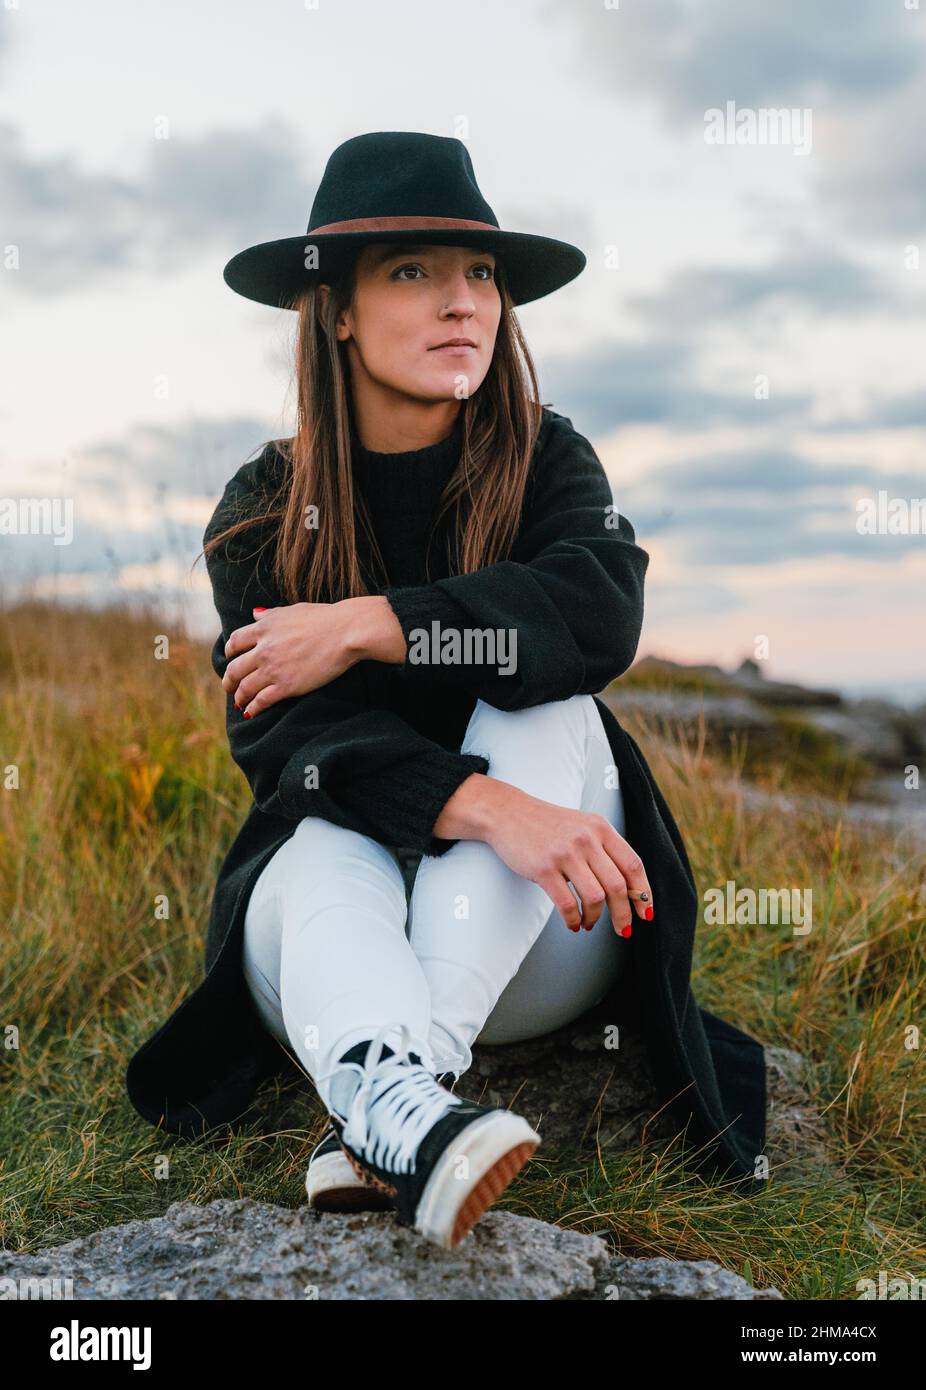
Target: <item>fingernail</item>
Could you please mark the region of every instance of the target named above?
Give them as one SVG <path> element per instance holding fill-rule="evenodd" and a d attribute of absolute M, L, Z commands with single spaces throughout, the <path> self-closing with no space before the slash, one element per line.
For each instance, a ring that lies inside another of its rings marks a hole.
<path fill-rule="evenodd" d="M 267 611 L 267 607 L 256 607 L 252 609 L 252 612 L 257 613 Z"/>
<path fill-rule="evenodd" d="M 628 924 L 621 929 L 621 935 L 626 938 L 632 936 L 632 925 L 628 923 Z"/>
<path fill-rule="evenodd" d="M 243 711 L 243 716 L 246 718 L 251 718 L 250 713 L 246 710 Z"/>
<path fill-rule="evenodd" d="M 653 919 L 654 914 L 652 906 L 648 906 L 645 913 L 645 919 L 649 921 Z"/>

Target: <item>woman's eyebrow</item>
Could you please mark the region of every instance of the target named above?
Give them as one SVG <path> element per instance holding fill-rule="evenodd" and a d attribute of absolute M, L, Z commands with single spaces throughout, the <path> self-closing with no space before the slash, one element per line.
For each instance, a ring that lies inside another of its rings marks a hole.
<path fill-rule="evenodd" d="M 379 248 L 376 254 L 376 260 L 380 262 L 399 256 L 411 254 L 420 254 L 430 249 L 423 245 L 403 244 L 390 243 Z"/>

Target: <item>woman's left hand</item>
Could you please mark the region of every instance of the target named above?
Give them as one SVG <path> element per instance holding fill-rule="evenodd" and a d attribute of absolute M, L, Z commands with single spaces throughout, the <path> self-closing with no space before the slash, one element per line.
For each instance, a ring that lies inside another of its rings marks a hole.
<path fill-rule="evenodd" d="M 304 694 L 329 683 L 354 664 L 356 657 L 349 643 L 349 611 L 339 603 L 300 603 L 256 611 L 255 621 L 233 631 L 225 645 L 225 656 L 230 658 L 222 680 L 224 689 L 233 694 L 237 706 L 246 717 L 252 717 L 277 701 Z"/>

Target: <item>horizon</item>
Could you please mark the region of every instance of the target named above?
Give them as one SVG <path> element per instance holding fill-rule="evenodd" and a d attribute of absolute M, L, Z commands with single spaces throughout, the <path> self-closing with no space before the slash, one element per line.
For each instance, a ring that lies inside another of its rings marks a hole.
<path fill-rule="evenodd" d="M 771 666 L 812 687 L 926 691 L 921 594 L 926 591 L 926 540 L 908 522 L 922 486 L 926 415 L 922 389 L 926 183 L 919 94 L 926 71 L 926 26 L 919 11 L 784 0 L 774 10 L 741 0 L 720 0 L 695 21 L 677 13 L 672 46 L 656 11 L 632 6 L 564 9 L 526 0 L 492 13 L 493 44 L 449 91 L 438 57 L 457 34 L 457 17 L 410 0 L 402 15 L 407 43 L 394 49 L 394 15 L 365 0 L 344 9 L 266 10 L 255 46 L 251 6 L 207 0 L 206 22 L 190 26 L 188 8 L 167 0 L 144 31 L 146 61 L 140 70 L 119 60 L 140 33 L 138 17 L 108 0 L 96 0 L 76 11 L 5 10 L 0 36 L 5 318 L 0 367 L 5 387 L 0 500 L 34 496 L 74 499 L 74 539 L 57 547 L 43 534 L 4 536 L 4 598 L 33 582 L 60 599 L 132 594 L 176 605 L 206 627 L 215 621 L 205 569 L 188 570 L 225 482 L 264 439 L 293 433 L 292 314 L 244 300 L 223 282 L 223 264 L 247 244 L 301 233 L 328 155 L 345 139 L 367 130 L 421 130 L 462 138 L 500 227 L 568 240 L 586 252 L 587 266 L 572 283 L 516 311 L 540 374 L 541 396 L 593 444 L 640 545 L 650 554 L 641 647 L 730 667 L 764 639 Z M 544 82 L 515 107 L 506 96 L 507 55 L 515 47 Z M 719 118 L 797 114 L 794 136 L 761 119 L 708 139 Z M 862 530 L 860 511 L 884 495 L 905 525 L 892 530 L 879 501 L 874 534 Z M 221 24 L 227 51 L 216 66 L 212 20 Z M 340 75 L 348 65 L 356 78 L 346 103 Z M 55 101 L 47 101 L 47 72 L 55 72 Z"/>

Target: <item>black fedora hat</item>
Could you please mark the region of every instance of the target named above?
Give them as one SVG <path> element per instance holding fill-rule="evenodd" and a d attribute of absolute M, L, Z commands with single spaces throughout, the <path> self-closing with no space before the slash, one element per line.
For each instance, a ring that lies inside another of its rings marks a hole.
<path fill-rule="evenodd" d="M 331 153 L 312 205 L 306 233 L 257 244 L 237 253 L 224 267 L 224 280 L 236 292 L 254 301 L 289 309 L 295 296 L 310 285 L 336 279 L 366 242 L 408 242 L 474 246 L 499 253 L 515 305 L 541 298 L 573 280 L 587 264 L 583 252 L 569 243 L 537 235 L 501 230 L 494 212 L 480 193 L 467 147 L 459 139 L 416 132 L 386 131 L 366 133 L 346 140 Z"/>

